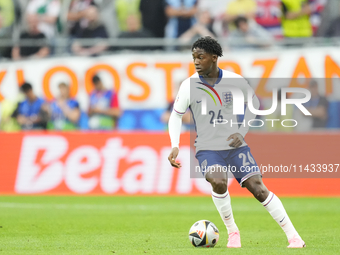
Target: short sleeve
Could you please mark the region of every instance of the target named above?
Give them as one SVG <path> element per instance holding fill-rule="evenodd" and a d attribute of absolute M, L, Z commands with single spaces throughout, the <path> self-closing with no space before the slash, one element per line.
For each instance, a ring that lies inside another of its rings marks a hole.
<path fill-rule="evenodd" d="M 79 104 L 76 100 L 72 100 L 70 103 L 70 105 L 69 105 L 71 109 L 79 109 Z"/>
<path fill-rule="evenodd" d="M 190 104 L 190 81 L 186 80 L 187 81 L 184 81 L 180 87 L 179 91 L 175 100 L 173 110 L 178 114 L 183 115 L 186 111 Z"/>
<path fill-rule="evenodd" d="M 45 100 L 41 98 L 39 100 L 38 106 L 39 104 L 39 109 L 45 102 Z"/>

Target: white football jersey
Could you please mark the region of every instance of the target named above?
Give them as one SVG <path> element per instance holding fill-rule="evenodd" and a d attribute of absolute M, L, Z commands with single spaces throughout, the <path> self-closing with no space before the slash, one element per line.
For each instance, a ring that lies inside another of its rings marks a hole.
<path fill-rule="evenodd" d="M 195 141 L 196 151 L 203 150 L 225 150 L 236 149 L 228 145 L 233 141 L 227 141 L 229 136 L 236 133 L 240 133 L 244 136 L 248 129 L 242 124 L 243 116 L 233 114 L 233 100 L 237 91 L 233 90 L 232 87 L 236 87 L 238 91 L 243 93 L 244 106 L 244 110 L 248 100 L 248 93 L 251 93 L 251 98 L 255 97 L 254 92 L 246 80 L 241 76 L 232 72 L 220 69 L 219 77 L 213 87 L 209 85 L 205 80 L 196 73 L 189 78 L 183 81 L 178 92 L 173 108 L 176 113 L 181 115 L 185 113 L 188 108 L 191 110 L 195 125 L 197 136 Z M 244 142 L 241 147 L 248 145 Z M 206 104 L 205 109 L 203 104 Z"/>

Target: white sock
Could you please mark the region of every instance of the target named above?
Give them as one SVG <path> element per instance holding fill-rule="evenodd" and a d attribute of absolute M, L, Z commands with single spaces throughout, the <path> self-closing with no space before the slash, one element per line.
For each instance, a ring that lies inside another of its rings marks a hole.
<path fill-rule="evenodd" d="M 273 218 L 281 227 L 287 236 L 288 240 L 289 240 L 295 236 L 295 237 L 300 238 L 300 237 L 294 227 L 286 212 L 282 203 L 280 200 L 274 193 L 270 192 L 268 196 L 265 201 L 261 203 L 263 205 Z"/>
<path fill-rule="evenodd" d="M 226 193 L 222 194 L 218 194 L 213 191 L 212 192 L 212 198 L 215 205 L 218 211 L 219 212 L 224 223 L 225 224 L 229 234 L 233 232 L 239 231 L 238 228 L 235 223 L 232 211 L 231 203 L 231 199 L 227 190 Z"/>

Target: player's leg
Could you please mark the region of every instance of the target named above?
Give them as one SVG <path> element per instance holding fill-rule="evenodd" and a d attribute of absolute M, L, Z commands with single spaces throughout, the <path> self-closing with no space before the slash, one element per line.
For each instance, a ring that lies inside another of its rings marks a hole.
<path fill-rule="evenodd" d="M 301 238 L 298 234 L 290 220 L 281 202 L 277 196 L 268 190 L 266 186 L 262 183 L 262 177 L 258 167 L 252 155 L 248 146 L 236 149 L 230 154 L 228 159 L 231 165 L 235 167 L 233 173 L 237 181 L 240 183 L 241 187 L 246 187 L 254 196 L 257 200 L 261 202 L 274 219 L 281 227 L 286 234 L 290 245 L 287 247 L 294 248 L 301 248 L 305 245 Z"/>
<path fill-rule="evenodd" d="M 263 205 L 273 218 L 281 227 L 285 233 L 290 244 L 288 247 L 291 248 L 300 248 L 305 247 L 305 244 L 294 227 L 282 203 L 278 197 L 273 193 L 269 191 L 263 183 L 261 175 L 255 175 L 243 181 L 242 186 L 246 187 L 262 205 Z"/>
<path fill-rule="evenodd" d="M 212 188 L 212 199 L 228 231 L 229 236 L 228 247 L 241 247 L 239 232 L 236 224 L 235 223 L 232 211 L 231 202 L 227 187 L 228 187 L 228 180 L 226 171 L 223 171 L 222 165 L 225 165 L 225 161 L 218 151 L 199 151 L 196 155 L 204 175 L 207 181 L 211 184 Z"/>
<path fill-rule="evenodd" d="M 223 172 L 221 165 L 215 165 L 211 167 L 209 172 L 207 172 L 205 176 L 207 181 L 211 184 L 212 188 L 212 198 L 215 205 L 220 214 L 223 221 L 227 228 L 228 233 L 237 232 L 238 230 L 234 220 L 231 204 L 231 201 L 228 190 L 228 182 L 227 173 Z"/>
<path fill-rule="evenodd" d="M 234 219 L 232 209 L 230 196 L 228 190 L 228 176 L 227 172 L 223 171 L 222 166 L 218 165 L 213 165 L 205 175 L 207 181 L 211 184 L 212 188 L 212 198 L 215 205 L 228 231 L 229 236 L 228 241 L 227 248 L 241 248 L 240 234 L 237 226 Z"/>

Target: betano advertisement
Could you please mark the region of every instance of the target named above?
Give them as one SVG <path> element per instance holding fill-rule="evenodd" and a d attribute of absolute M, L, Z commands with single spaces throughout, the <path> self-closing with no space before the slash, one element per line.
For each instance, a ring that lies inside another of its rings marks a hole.
<path fill-rule="evenodd" d="M 168 53 L 142 54 L 121 54 L 95 58 L 77 57 L 53 58 L 41 60 L 35 60 L 0 63 L 0 101 L 4 99 L 13 100 L 17 99 L 18 91 L 17 84 L 21 84 L 24 80 L 31 82 L 34 87 L 34 91 L 39 95 L 47 99 L 52 99 L 58 95 L 58 83 L 64 81 L 69 83 L 71 88 L 71 95 L 78 99 L 82 108 L 87 110 L 88 102 L 88 95 L 92 89 L 91 77 L 98 72 L 108 88 L 115 88 L 119 95 L 120 104 L 123 109 L 149 109 L 166 107 L 167 102 L 171 102 L 175 95 L 176 89 L 181 82 L 195 72 L 190 52 L 172 54 Z M 228 69 L 240 74 L 247 78 L 260 78 L 257 84 L 253 85 L 257 95 L 262 98 L 271 97 L 271 87 L 276 84 L 267 84 L 266 78 L 303 78 L 291 80 L 290 87 L 304 87 L 308 84 L 305 78 L 340 78 L 340 51 L 334 47 L 327 48 L 309 48 L 294 50 L 282 50 L 258 52 L 225 52 L 219 63 L 219 68 Z M 319 85 L 321 92 L 336 99 L 340 94 L 340 84 L 336 84 L 337 79 L 326 79 L 324 84 Z"/>
<path fill-rule="evenodd" d="M 178 159 L 182 164 L 182 168 L 178 170 L 171 167 L 167 159 L 170 150 L 168 133 L 84 133 L 80 132 L 70 133 L 41 133 L 29 132 L 27 133 L 0 133 L 0 194 L 44 194 L 67 195 L 195 195 L 211 194 L 209 184 L 202 178 L 190 178 L 190 133 L 182 134 L 180 152 Z M 340 169 L 336 169 L 339 164 L 338 145 L 340 138 L 340 133 L 288 134 L 261 134 L 251 133 L 246 136 L 246 140 L 258 165 L 287 166 L 303 166 L 303 178 L 293 178 L 300 176 L 287 173 L 275 174 L 263 174 L 264 181 L 269 189 L 279 195 L 296 196 L 340 196 L 340 189 L 338 184 Z M 246 189 L 242 189 L 237 182 L 230 179 L 229 192 L 234 195 L 249 195 Z M 318 170 L 312 172 L 312 164 L 326 165 L 327 174 L 317 175 Z M 310 171 L 305 171 L 306 165 Z"/>

